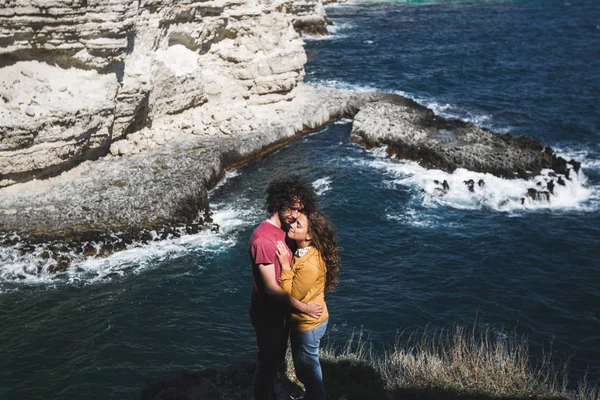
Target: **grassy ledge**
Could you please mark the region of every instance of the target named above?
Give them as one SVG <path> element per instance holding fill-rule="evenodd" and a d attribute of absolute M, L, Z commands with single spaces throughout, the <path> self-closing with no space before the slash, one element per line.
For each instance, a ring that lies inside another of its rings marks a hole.
<path fill-rule="evenodd" d="M 353 334 L 341 350 L 327 344 L 320 354 L 326 388 L 330 399 L 465 399 L 564 399 L 599 400 L 600 391 L 585 381 L 579 383 L 576 390 L 569 389 L 566 380 L 566 368 L 559 372 L 554 367 L 549 356 L 545 356 L 540 360 L 534 360 L 529 354 L 529 348 L 525 339 L 514 335 L 494 334 L 488 329 L 473 327 L 456 326 L 452 328 L 431 332 L 399 334 L 393 347 L 378 355 L 373 349 L 370 339 L 361 332 Z M 292 372 L 287 375 L 292 381 L 295 377 Z"/>
<path fill-rule="evenodd" d="M 599 400 L 598 388 L 584 381 L 579 383 L 577 389 L 571 389 L 566 380 L 566 367 L 559 372 L 554 367 L 549 356 L 536 360 L 529 355 L 529 348 L 526 340 L 513 334 L 496 333 L 476 326 L 470 328 L 455 326 L 450 329 L 399 334 L 394 345 L 381 353 L 375 353 L 371 340 L 360 332 L 353 332 L 344 346 L 325 345 L 321 352 L 321 363 L 328 400 L 449 400 L 532 399 Z M 235 363 L 223 370 L 209 369 L 198 372 L 181 371 L 176 377 L 147 385 L 140 392 L 140 400 L 252 400 L 254 362 Z M 303 388 L 296 378 L 291 357 L 288 353 L 287 372 L 278 377 L 276 388 L 278 399 L 296 400 L 303 398 Z"/>

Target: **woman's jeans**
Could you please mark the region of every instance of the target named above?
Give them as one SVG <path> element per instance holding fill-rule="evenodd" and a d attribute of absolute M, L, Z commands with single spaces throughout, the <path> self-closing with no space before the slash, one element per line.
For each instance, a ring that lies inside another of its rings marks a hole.
<path fill-rule="evenodd" d="M 304 400 L 324 400 L 326 396 L 322 376 L 322 372 L 319 359 L 319 351 L 320 341 L 324 334 L 327 328 L 328 319 L 316 327 L 308 331 L 301 332 L 292 328 L 290 335 L 293 360 L 297 378 L 305 385 L 305 393 Z"/>

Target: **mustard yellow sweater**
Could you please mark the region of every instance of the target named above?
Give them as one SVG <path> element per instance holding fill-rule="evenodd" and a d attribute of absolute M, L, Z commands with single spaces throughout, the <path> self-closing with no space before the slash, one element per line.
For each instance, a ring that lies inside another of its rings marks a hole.
<path fill-rule="evenodd" d="M 317 319 L 311 317 L 305 314 L 296 312 L 292 313 L 291 318 L 293 328 L 302 331 L 307 331 L 314 328 L 329 318 L 324 296 L 326 277 L 326 265 L 319 251 L 312 247 L 301 257 L 294 256 L 291 270 L 282 269 L 280 280 L 280 286 L 295 298 L 305 303 L 312 301 L 319 303 L 324 307 L 321 317 Z"/>

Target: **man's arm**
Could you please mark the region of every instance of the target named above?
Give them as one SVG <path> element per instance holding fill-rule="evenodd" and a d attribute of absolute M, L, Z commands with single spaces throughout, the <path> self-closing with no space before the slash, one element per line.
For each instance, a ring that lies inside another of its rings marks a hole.
<path fill-rule="evenodd" d="M 266 293 L 277 301 L 290 307 L 300 312 L 308 315 L 314 318 L 319 318 L 321 315 L 323 310 L 323 306 L 315 302 L 304 303 L 298 300 L 293 297 L 277 284 L 276 280 L 274 264 L 258 264 L 258 270 L 259 274 L 264 283 L 264 289 Z"/>

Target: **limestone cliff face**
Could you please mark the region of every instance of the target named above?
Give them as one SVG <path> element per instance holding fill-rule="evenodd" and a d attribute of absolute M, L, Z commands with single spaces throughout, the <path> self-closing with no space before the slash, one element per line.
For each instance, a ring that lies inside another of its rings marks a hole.
<path fill-rule="evenodd" d="M 223 121 L 243 116 L 246 107 L 292 100 L 297 86 L 303 79 L 306 57 L 301 40 L 293 25 L 297 4 L 289 0 L 221 0 L 211 1 L 177 0 L 4 0 L 0 9 L 0 187 L 60 172 L 83 160 L 108 154 L 110 147 L 113 154 L 127 154 L 128 150 L 121 139 L 128 135 L 160 144 L 164 139 L 156 129 L 145 139 L 139 133 L 151 126 L 158 126 L 172 115 L 199 108 L 212 111 L 198 114 L 182 130 L 195 134 L 230 133 Z M 319 0 L 308 8 L 319 11 L 323 8 Z"/>

